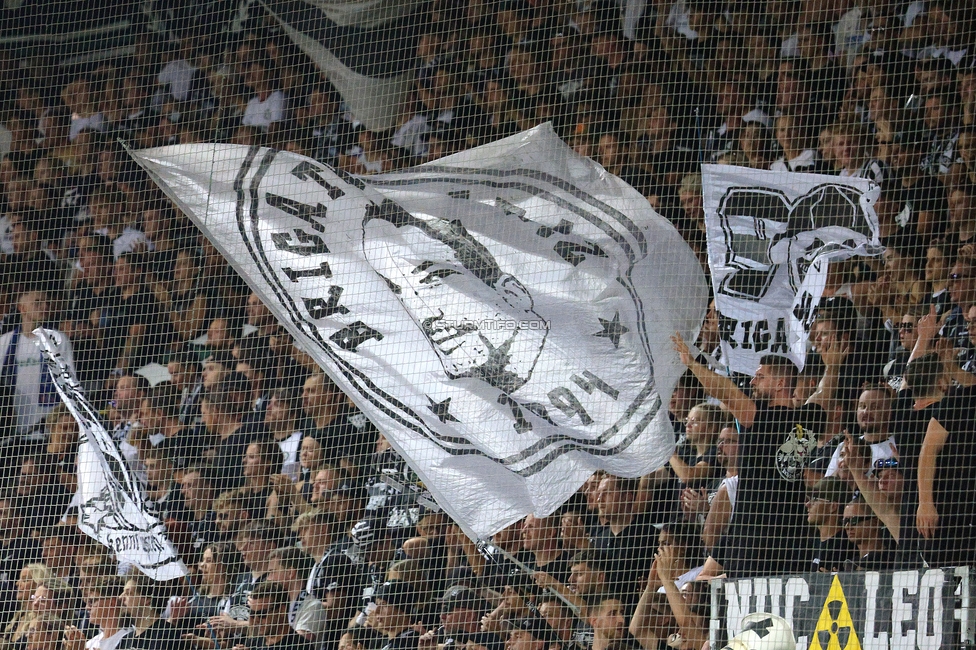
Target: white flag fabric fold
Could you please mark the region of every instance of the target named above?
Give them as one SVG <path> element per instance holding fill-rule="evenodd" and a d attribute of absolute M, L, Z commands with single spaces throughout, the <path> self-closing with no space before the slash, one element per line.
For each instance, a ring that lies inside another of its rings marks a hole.
<path fill-rule="evenodd" d="M 79 425 L 79 443 L 77 459 L 78 487 L 80 499 L 78 529 L 113 551 L 119 563 L 133 565 L 153 579 L 165 581 L 187 575 L 187 570 L 166 534 L 165 525 L 149 511 L 137 479 L 131 472 L 110 435 L 104 427 L 60 353 L 62 342 L 57 332 L 40 328 L 34 331 L 35 341 L 42 353 L 59 395 Z"/>
<path fill-rule="evenodd" d="M 766 353 L 787 357 L 803 369 L 810 327 L 824 291 L 829 261 L 846 259 L 855 255 L 880 255 L 878 219 L 874 209 L 880 190 L 876 183 L 865 179 L 790 172 L 776 172 L 721 165 L 702 165 L 703 196 L 709 263 L 719 323 L 723 359 L 732 371 L 752 375 Z"/>
<path fill-rule="evenodd" d="M 437 501 L 473 538 L 491 534 L 530 513 L 546 515 L 563 503 L 598 467 L 621 476 L 640 476 L 665 464 L 675 444 L 667 410 L 670 391 L 683 368 L 670 348 L 669 336 L 676 331 L 693 338 L 705 313 L 708 287 L 698 261 L 676 231 L 633 188 L 570 150 L 548 125 L 411 170 L 356 180 L 294 153 L 233 145 L 195 144 L 132 152 L 133 156 L 197 224 L 301 344 L 379 428 L 416 471 Z"/>

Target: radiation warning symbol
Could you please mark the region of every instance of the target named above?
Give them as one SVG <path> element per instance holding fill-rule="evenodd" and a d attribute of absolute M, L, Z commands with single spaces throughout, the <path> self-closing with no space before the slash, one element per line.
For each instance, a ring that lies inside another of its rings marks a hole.
<path fill-rule="evenodd" d="M 816 629 L 813 634 L 810 650 L 861 650 L 861 646 L 857 635 L 847 601 L 841 584 L 837 575 L 834 575 L 832 584 L 817 623 Z"/>

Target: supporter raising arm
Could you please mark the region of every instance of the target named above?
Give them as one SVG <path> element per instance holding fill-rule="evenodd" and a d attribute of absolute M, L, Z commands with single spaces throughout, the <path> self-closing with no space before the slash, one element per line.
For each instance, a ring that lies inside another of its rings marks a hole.
<path fill-rule="evenodd" d="M 739 481 L 735 515 L 725 537 L 711 549 L 712 561 L 706 563 L 705 576 L 715 577 L 715 562 L 731 577 L 799 571 L 805 566 L 812 547 L 812 530 L 806 522 L 803 486 L 803 470 L 816 445 L 816 436 L 824 432 L 826 417 L 823 406 L 832 402 L 843 350 L 823 354 L 826 371 L 819 388 L 803 407 L 794 408 L 792 398 L 798 369 L 787 359 L 769 355 L 763 357 L 751 383 L 753 397 L 748 396 L 729 379 L 715 374 L 697 360 L 681 337 L 677 333 L 673 338 L 674 348 L 708 394 L 720 401 L 739 422 L 740 434 Z"/>

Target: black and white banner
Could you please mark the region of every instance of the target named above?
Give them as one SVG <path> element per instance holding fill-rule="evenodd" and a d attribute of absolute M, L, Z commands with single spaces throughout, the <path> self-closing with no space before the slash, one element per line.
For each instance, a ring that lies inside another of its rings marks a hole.
<path fill-rule="evenodd" d="M 748 614 L 762 612 L 782 617 L 790 624 L 796 637 L 796 650 L 937 650 L 942 648 L 971 646 L 974 640 L 973 602 L 970 568 L 937 568 L 892 572 L 851 572 L 835 574 L 819 573 L 722 581 L 712 580 L 712 613 L 710 627 L 711 644 L 714 649 L 742 630 L 741 621 Z"/>
<path fill-rule="evenodd" d="M 666 408 L 672 387 L 683 369 L 668 340 L 675 330 L 693 340 L 707 307 L 707 284 L 698 261 L 677 232 L 631 187 L 566 147 L 547 125 L 404 172 L 353 180 L 307 158 L 286 152 L 231 145 L 184 145 L 132 153 L 205 233 L 297 339 L 401 452 L 447 512 L 474 538 L 493 533 L 529 513 L 546 515 L 560 505 L 599 467 L 621 476 L 639 476 L 665 464 L 673 451 L 673 435 Z"/>
<path fill-rule="evenodd" d="M 149 511 L 139 484 L 109 433 L 105 430 L 96 411 L 88 401 L 77 380 L 61 357 L 60 348 L 62 344 L 59 333 L 41 328 L 34 330 L 35 340 L 42 353 L 59 395 L 79 425 L 79 444 L 77 458 L 77 479 L 80 499 L 78 529 L 113 551 L 120 564 L 133 565 L 154 580 L 168 580 L 185 576 L 187 570 L 166 534 L 165 525 Z"/>
<path fill-rule="evenodd" d="M 310 57 L 338 91 L 356 119 L 373 132 L 394 128 L 409 105 L 410 93 L 414 89 L 417 17 L 412 11 L 419 3 L 414 0 L 363 2 L 334 2 L 295 0 L 257 0 L 277 21 L 294 43 Z"/>
<path fill-rule="evenodd" d="M 733 372 L 753 374 L 764 354 L 787 356 L 803 369 L 810 324 L 825 287 L 829 260 L 840 260 L 856 255 L 878 255 L 881 251 L 874 205 L 879 195 L 878 185 L 865 179 L 786 172 L 776 172 L 721 165 L 702 165 L 703 198 L 710 270 L 719 322 L 723 358 Z"/>

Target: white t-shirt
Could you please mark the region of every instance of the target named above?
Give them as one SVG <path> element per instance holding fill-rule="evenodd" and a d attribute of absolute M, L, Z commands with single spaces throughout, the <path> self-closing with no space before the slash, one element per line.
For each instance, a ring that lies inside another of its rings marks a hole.
<path fill-rule="evenodd" d="M 773 171 L 785 171 L 789 172 L 802 171 L 815 165 L 819 157 L 818 151 L 812 149 L 805 149 L 797 156 L 787 161 L 782 157 L 771 164 L 770 169 Z"/>
<path fill-rule="evenodd" d="M 101 630 L 96 636 L 86 642 L 85 646 L 86 650 L 114 650 L 119 646 L 122 639 L 133 631 L 133 628 L 123 628 L 111 636 L 106 638 Z"/>
<path fill-rule="evenodd" d="M 737 473 L 737 475 L 723 479 L 722 485 L 725 485 L 728 495 L 731 509 L 733 518 L 737 494 L 737 490 L 739 477 Z"/>
<path fill-rule="evenodd" d="M 871 454 L 871 471 L 873 471 L 874 463 L 879 460 L 888 459 L 897 457 L 897 449 L 894 436 L 890 436 L 886 441 L 870 444 Z M 845 444 L 843 440 L 838 446 L 832 456 L 825 473 L 826 477 L 833 476 L 837 471 L 839 467 L 840 457 Z"/>
<path fill-rule="evenodd" d="M 69 140 L 73 142 L 83 130 L 88 129 L 99 131 L 104 130 L 104 117 L 100 112 L 89 116 L 81 116 L 73 113 L 69 133 Z"/>
<path fill-rule="evenodd" d="M 158 76 L 158 82 L 162 85 L 168 85 L 170 93 L 176 101 L 185 101 L 188 97 L 193 79 L 198 69 L 185 60 L 180 59 L 172 61 L 163 66 Z"/>
<path fill-rule="evenodd" d="M 282 91 L 274 91 L 262 102 L 258 96 L 253 96 L 248 103 L 242 118 L 242 125 L 259 127 L 266 131 L 272 123 L 284 120 L 285 104 L 285 97 Z"/>
<path fill-rule="evenodd" d="M 301 469 L 299 459 L 299 450 L 303 435 L 302 431 L 299 430 L 294 432 L 287 438 L 278 442 L 280 448 L 284 456 L 284 461 L 282 467 L 282 473 L 288 476 L 296 483 L 299 479 Z"/>
<path fill-rule="evenodd" d="M 42 372 L 47 378 L 47 370 L 40 351 L 30 333 L 21 332 L 13 355 L 16 365 L 16 381 L 13 398 L 13 409 L 18 435 L 26 435 L 30 429 L 39 424 L 59 401 L 53 380 L 42 382 Z M 57 333 L 65 340 L 61 350 L 62 357 L 70 370 L 74 373 L 72 345 L 65 334 Z M 14 333 L 13 331 L 0 335 L 0 365 L 6 361 Z"/>

